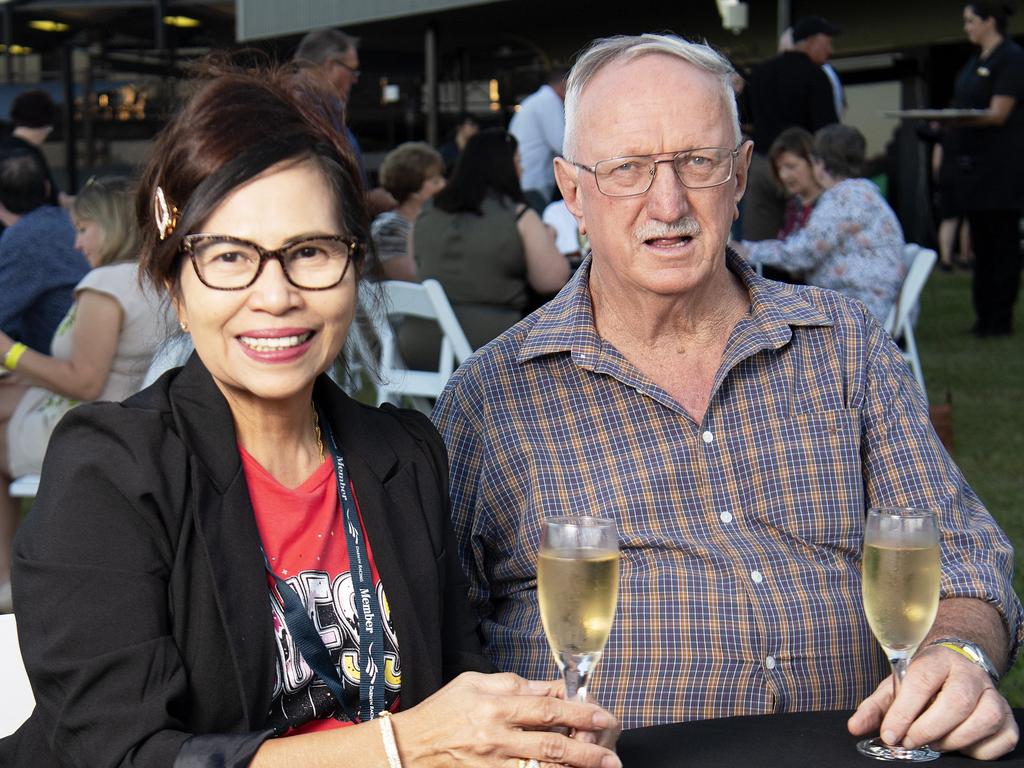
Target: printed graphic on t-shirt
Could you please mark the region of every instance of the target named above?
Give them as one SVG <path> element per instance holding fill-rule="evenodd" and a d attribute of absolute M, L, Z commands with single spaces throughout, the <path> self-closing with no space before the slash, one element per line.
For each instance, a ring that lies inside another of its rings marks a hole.
<path fill-rule="evenodd" d="M 352 580 L 348 571 L 336 576 L 332 582 L 328 573 L 320 570 L 305 570 L 289 576 L 281 574 L 303 601 L 342 679 L 347 703 L 351 711 L 358 711 L 360 675 L 359 662 L 359 641 L 355 596 Z M 272 588 L 270 593 L 277 653 L 276 680 L 267 726 L 281 735 L 292 728 L 298 728 L 312 721 L 334 717 L 336 708 L 334 696 L 297 651 L 285 621 L 283 608 Z M 401 669 L 400 658 L 389 605 L 380 581 L 376 585 L 377 596 L 384 614 L 384 666 L 385 700 L 388 708 L 392 709 L 401 687 Z"/>

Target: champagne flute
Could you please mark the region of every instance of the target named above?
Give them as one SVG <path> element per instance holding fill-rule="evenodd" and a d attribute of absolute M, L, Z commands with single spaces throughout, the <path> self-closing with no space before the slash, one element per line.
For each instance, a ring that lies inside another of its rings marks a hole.
<path fill-rule="evenodd" d="M 931 628 L 938 608 L 940 577 L 940 554 L 938 530 L 935 514 L 927 510 L 904 508 L 874 508 L 868 511 L 865 530 L 862 582 L 863 603 L 870 628 L 889 658 L 893 671 L 894 698 L 898 693 L 910 659 Z M 888 745 L 878 737 L 859 742 L 857 747 L 861 754 L 887 761 L 922 762 L 937 759 L 941 754 L 925 746 L 912 749 Z"/>
<path fill-rule="evenodd" d="M 603 518 L 570 516 L 548 518 L 543 521 L 540 552 L 537 569 L 539 603 L 545 633 L 559 669 L 565 680 L 567 699 L 586 700 L 588 682 L 606 644 L 616 609 L 618 593 L 619 552 L 615 521 Z"/>

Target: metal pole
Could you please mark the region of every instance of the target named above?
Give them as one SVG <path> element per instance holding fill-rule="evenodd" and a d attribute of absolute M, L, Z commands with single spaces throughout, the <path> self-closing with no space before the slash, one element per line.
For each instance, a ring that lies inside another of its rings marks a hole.
<path fill-rule="evenodd" d="M 462 49 L 460 53 L 459 68 L 458 107 L 459 114 L 467 112 L 467 84 L 470 74 L 470 55 L 468 49 Z"/>
<path fill-rule="evenodd" d="M 154 0 L 154 46 L 158 51 L 163 52 L 167 47 L 166 32 L 167 34 L 166 26 L 163 22 L 163 19 L 166 15 L 167 5 L 166 0 Z"/>
<path fill-rule="evenodd" d="M 85 149 L 85 165 L 91 172 L 97 164 L 97 156 L 95 130 L 96 96 L 94 92 L 94 67 L 95 61 L 91 45 L 87 52 L 87 63 L 83 87 L 83 108 L 82 112 L 83 134 Z"/>
<path fill-rule="evenodd" d="M 792 10 L 790 0 L 777 0 L 777 24 L 776 41 L 780 38 L 787 28 L 791 26 L 792 22 Z"/>
<path fill-rule="evenodd" d="M 426 28 L 424 41 L 425 63 L 426 97 L 426 134 L 427 142 L 436 147 L 438 140 L 438 95 L 437 72 L 436 27 L 432 24 Z"/>
<path fill-rule="evenodd" d="M 13 83 L 12 55 L 10 49 L 13 43 L 13 26 L 14 22 L 12 5 L 9 3 L 4 6 L 4 16 L 3 39 L 5 47 L 4 60 L 6 76 L 6 81 L 9 85 Z"/>
<path fill-rule="evenodd" d="M 75 194 L 77 190 L 77 149 L 74 118 L 74 110 L 73 49 L 70 44 L 65 44 L 62 48 L 62 71 L 64 111 L 62 121 L 63 132 L 65 141 L 65 162 L 68 190 L 68 194 Z"/>

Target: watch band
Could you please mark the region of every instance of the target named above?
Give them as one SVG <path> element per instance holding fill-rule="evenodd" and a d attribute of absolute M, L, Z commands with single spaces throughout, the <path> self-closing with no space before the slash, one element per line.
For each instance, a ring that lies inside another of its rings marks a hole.
<path fill-rule="evenodd" d="M 994 684 L 998 685 L 1000 676 L 995 666 L 985 652 L 978 644 L 955 637 L 944 637 L 931 642 L 928 647 L 939 646 L 946 648 L 959 654 L 986 671 Z"/>

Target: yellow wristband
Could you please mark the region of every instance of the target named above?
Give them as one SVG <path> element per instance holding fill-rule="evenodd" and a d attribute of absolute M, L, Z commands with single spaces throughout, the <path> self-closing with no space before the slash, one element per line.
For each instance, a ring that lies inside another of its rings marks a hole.
<path fill-rule="evenodd" d="M 4 367 L 10 371 L 15 371 L 21 357 L 28 348 L 24 343 L 17 342 L 9 349 L 4 357 L 3 362 Z"/>
<path fill-rule="evenodd" d="M 956 638 L 945 637 L 934 641 L 928 645 L 944 647 L 959 654 L 981 668 L 985 670 L 992 680 L 997 686 L 1000 678 L 998 671 L 981 648 L 976 644 Z"/>
<path fill-rule="evenodd" d="M 937 643 L 938 647 L 943 647 L 953 651 L 961 655 L 969 660 L 973 663 L 976 663 L 976 658 L 954 643 L 948 642 Z"/>

